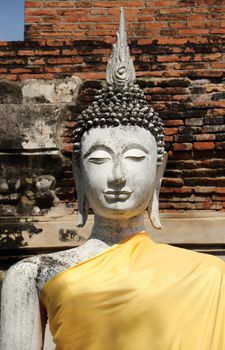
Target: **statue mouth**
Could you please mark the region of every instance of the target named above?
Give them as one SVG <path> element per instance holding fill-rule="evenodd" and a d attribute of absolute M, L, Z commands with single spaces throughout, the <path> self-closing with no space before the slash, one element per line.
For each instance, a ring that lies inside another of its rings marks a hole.
<path fill-rule="evenodd" d="M 132 192 L 130 191 L 120 191 L 112 190 L 108 190 L 103 192 L 106 199 L 114 201 L 124 201 L 128 199 L 131 195 Z"/>

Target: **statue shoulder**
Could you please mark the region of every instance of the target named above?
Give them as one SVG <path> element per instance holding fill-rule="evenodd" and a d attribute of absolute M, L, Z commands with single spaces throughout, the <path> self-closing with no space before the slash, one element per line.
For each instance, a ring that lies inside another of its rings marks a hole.
<path fill-rule="evenodd" d="M 7 272 L 4 279 L 4 283 L 10 283 L 10 282 L 14 284 L 16 279 L 17 281 L 21 283 L 27 282 L 30 286 L 31 285 L 33 284 L 36 278 L 40 262 L 40 258 L 38 257 L 31 257 L 33 258 L 28 258 L 18 262 L 10 267 Z"/>
<path fill-rule="evenodd" d="M 51 278 L 55 276 L 56 274 L 65 270 L 80 262 L 85 260 L 99 253 L 108 247 L 104 242 L 94 239 L 90 239 L 82 245 L 78 247 L 67 250 L 61 251 L 55 253 L 47 254 L 35 257 L 27 258 L 21 261 L 10 267 L 5 276 L 4 283 L 10 287 L 10 285 L 15 283 L 15 280 L 24 288 L 30 289 L 35 286 L 39 292 L 43 288 L 44 284 Z"/>
<path fill-rule="evenodd" d="M 36 280 L 36 284 L 39 291 L 43 288 L 44 284 L 58 273 L 63 271 L 97 254 L 108 247 L 104 242 L 94 239 L 90 239 L 80 246 L 75 248 L 54 253 L 46 255 L 40 257 L 39 263 Z"/>

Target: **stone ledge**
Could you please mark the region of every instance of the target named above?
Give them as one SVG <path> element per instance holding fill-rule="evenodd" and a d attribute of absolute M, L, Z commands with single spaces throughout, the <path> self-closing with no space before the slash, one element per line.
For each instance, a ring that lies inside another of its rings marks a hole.
<path fill-rule="evenodd" d="M 146 213 L 145 218 L 145 223 L 146 229 L 154 241 L 161 243 L 168 243 L 178 245 L 224 245 L 225 250 L 225 213 L 208 211 L 189 211 L 180 213 L 161 213 L 162 230 L 154 230 L 151 225 Z M 23 250 L 35 248 L 35 249 L 50 248 L 56 249 L 61 248 L 65 248 L 79 245 L 83 240 L 87 238 L 91 230 L 93 223 L 93 215 L 89 215 L 88 220 L 84 228 L 76 228 L 76 216 L 73 208 L 61 208 L 50 211 L 46 216 L 21 217 L 16 219 L 16 223 L 17 227 L 21 226 L 21 233 L 23 240 L 20 245 L 13 248 L 23 249 Z M 13 229 L 13 217 L 4 217 L 4 225 L 8 224 Z"/>

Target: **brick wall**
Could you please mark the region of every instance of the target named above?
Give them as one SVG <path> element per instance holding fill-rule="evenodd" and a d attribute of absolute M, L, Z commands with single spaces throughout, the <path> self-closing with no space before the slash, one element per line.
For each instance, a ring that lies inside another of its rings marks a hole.
<path fill-rule="evenodd" d="M 25 0 L 25 28 L 26 38 L 31 40 L 35 39 L 54 38 L 69 38 L 87 40 L 87 38 L 98 40 L 101 38 L 110 42 L 117 28 L 118 14 L 118 8 L 124 5 L 126 12 L 128 37 L 133 38 L 165 38 L 165 43 L 167 38 L 175 37 L 179 38 L 193 36 L 197 38 L 209 35 L 224 35 L 225 26 L 224 23 L 225 15 L 224 8 L 225 4 L 223 0 L 174 0 L 144 1 L 140 0 L 134 1 L 89 1 L 54 1 L 50 0 L 46 1 L 41 1 Z"/>
<path fill-rule="evenodd" d="M 125 1 L 26 1 L 25 3 L 25 42 L 0 42 L 0 79 L 18 82 L 29 79 L 43 79 L 48 80 L 65 78 L 74 75 L 80 77 L 83 83 L 76 103 L 68 107 L 69 113 L 65 113 L 65 126 L 61 149 L 66 156 L 71 155 L 71 133 L 78 114 L 86 107 L 102 84 L 107 63 L 118 24 L 119 7 L 124 4 L 131 51 L 139 83 L 144 90 L 149 102 L 160 114 L 165 124 L 166 140 L 169 160 L 161 192 L 161 210 L 207 209 L 225 211 L 225 84 L 225 27 L 224 23 L 225 11 L 225 0 L 201 0 Z M 65 178 L 65 183 L 72 184 L 72 179 Z"/>

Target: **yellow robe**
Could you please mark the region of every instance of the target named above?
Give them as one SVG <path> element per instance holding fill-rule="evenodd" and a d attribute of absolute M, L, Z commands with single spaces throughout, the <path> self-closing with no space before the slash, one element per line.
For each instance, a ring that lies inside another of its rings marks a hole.
<path fill-rule="evenodd" d="M 152 242 L 146 233 L 142 232 L 109 248 L 96 256 L 85 261 L 58 274 L 46 283 L 41 292 L 41 299 L 48 312 L 50 327 L 57 350 L 225 350 L 225 263 L 215 257 Z"/>

